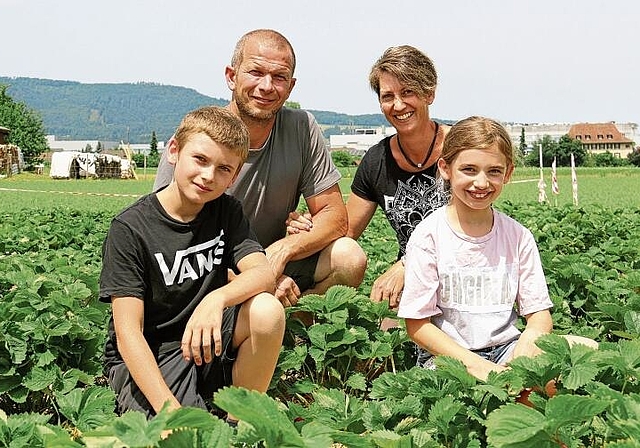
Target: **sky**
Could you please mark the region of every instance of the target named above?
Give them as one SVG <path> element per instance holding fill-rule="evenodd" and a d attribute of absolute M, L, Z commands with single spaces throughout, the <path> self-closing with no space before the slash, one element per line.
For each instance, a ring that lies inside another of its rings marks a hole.
<path fill-rule="evenodd" d="M 349 114 L 380 113 L 377 99 L 368 86 L 368 73 L 375 60 L 390 46 L 408 44 L 420 49 L 434 61 L 439 79 L 436 98 L 430 110 L 432 117 L 454 121 L 472 115 L 483 115 L 503 121 L 520 123 L 627 122 L 640 123 L 640 2 L 636 0 L 452 0 L 442 1 L 418 0 L 328 0 L 230 1 L 208 0 L 0 0 L 1 40 L 0 75 L 77 81 L 87 83 L 111 83 L 150 82 L 188 87 L 208 96 L 227 99 L 231 96 L 224 80 L 224 67 L 229 63 L 235 43 L 242 34 L 256 28 L 277 29 L 290 40 L 297 54 L 296 85 L 289 99 L 307 109 L 326 110 Z"/>

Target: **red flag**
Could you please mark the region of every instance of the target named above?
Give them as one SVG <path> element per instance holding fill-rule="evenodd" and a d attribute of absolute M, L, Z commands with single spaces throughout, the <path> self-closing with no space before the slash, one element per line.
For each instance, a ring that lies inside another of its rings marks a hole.
<path fill-rule="evenodd" d="M 543 164 L 542 143 L 539 146 L 539 154 L 540 176 L 538 184 L 538 188 L 539 192 L 538 200 L 541 204 L 547 200 L 545 189 L 546 185 L 544 181 L 543 168 Z"/>
<path fill-rule="evenodd" d="M 574 154 L 572 152 L 571 154 L 571 174 L 572 184 L 573 198 L 573 202 L 575 206 L 578 206 L 578 187 L 576 171 L 575 166 Z"/>
<path fill-rule="evenodd" d="M 559 194 L 559 190 L 557 181 L 556 170 L 556 160 L 555 155 L 551 166 L 552 170 L 552 192 L 557 195 Z"/>

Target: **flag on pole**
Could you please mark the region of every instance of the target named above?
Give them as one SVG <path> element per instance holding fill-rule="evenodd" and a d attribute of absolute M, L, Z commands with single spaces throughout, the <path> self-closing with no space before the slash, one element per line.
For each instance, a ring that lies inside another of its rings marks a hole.
<path fill-rule="evenodd" d="M 578 206 L 578 187 L 576 171 L 575 166 L 575 162 L 574 155 L 575 154 L 571 153 L 571 172 L 572 186 L 573 198 L 573 202 L 575 206 Z"/>
<path fill-rule="evenodd" d="M 557 181 L 556 166 L 556 158 L 555 155 L 551 166 L 552 172 L 552 193 L 556 195 L 560 194 L 559 193 L 559 190 Z"/>
<path fill-rule="evenodd" d="M 545 190 L 546 186 L 544 181 L 543 170 L 542 146 L 543 144 L 539 144 L 539 156 L 540 176 L 538 186 L 539 194 L 538 199 L 539 203 L 546 202 L 546 192 Z"/>

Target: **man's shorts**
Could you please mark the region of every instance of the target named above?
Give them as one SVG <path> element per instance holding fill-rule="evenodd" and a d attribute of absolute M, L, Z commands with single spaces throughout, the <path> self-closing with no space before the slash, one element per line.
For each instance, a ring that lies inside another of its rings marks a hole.
<path fill-rule="evenodd" d="M 486 359 L 498 365 L 505 365 L 510 360 L 518 340 L 518 338 L 516 338 L 506 343 L 478 350 L 472 350 L 473 352 Z M 436 357 L 426 350 L 416 344 L 417 366 L 429 369 L 434 369 L 436 368 L 434 360 Z"/>
<path fill-rule="evenodd" d="M 301 292 L 303 292 L 315 286 L 315 274 L 320 254 L 319 252 L 304 259 L 290 262 L 285 266 L 284 274 L 292 278 L 296 283 Z"/>
<path fill-rule="evenodd" d="M 223 349 L 220 357 L 214 357 L 211 363 L 198 366 L 192 361 L 186 362 L 182 356 L 181 341 L 176 341 L 163 344 L 157 356 L 158 364 L 166 383 L 178 401 L 184 406 L 191 406 L 209 410 L 209 403 L 215 391 L 221 388 L 232 384 L 232 368 L 238 351 L 231 346 L 240 306 L 240 305 L 224 309 L 222 328 L 221 328 Z M 117 395 L 117 413 L 121 414 L 129 410 L 141 411 L 149 418 L 155 415 L 155 411 L 133 380 L 126 365 L 123 362 L 112 367 L 109 372 L 108 377 L 109 383 Z"/>

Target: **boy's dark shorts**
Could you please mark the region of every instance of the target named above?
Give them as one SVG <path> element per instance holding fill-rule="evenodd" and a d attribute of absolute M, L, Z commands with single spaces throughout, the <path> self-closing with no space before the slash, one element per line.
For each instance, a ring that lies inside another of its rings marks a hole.
<path fill-rule="evenodd" d="M 221 388 L 232 384 L 232 368 L 238 351 L 231 346 L 240 306 L 240 305 L 224 309 L 222 328 L 221 327 L 223 349 L 220 357 L 215 357 L 211 363 L 198 366 L 192 361 L 187 362 L 182 358 L 181 341 L 176 341 L 164 344 L 157 355 L 157 361 L 165 381 L 178 401 L 184 406 L 191 406 L 209 410 L 209 403 L 215 391 Z M 124 362 L 111 368 L 108 374 L 109 383 L 117 395 L 117 413 L 121 414 L 129 410 L 144 412 L 148 418 L 154 416 L 155 412 L 130 375 L 127 367 Z"/>
<path fill-rule="evenodd" d="M 303 292 L 315 286 L 315 273 L 319 258 L 321 252 L 319 252 L 304 259 L 290 262 L 285 266 L 284 274 L 292 278 L 296 283 L 301 292 Z"/>

